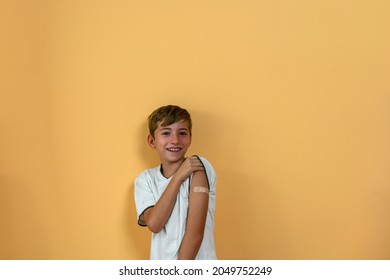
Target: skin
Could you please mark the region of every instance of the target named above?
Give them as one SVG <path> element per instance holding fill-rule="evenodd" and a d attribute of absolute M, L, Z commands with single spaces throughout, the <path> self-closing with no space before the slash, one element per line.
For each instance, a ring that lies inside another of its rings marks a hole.
<path fill-rule="evenodd" d="M 179 259 L 195 259 L 203 239 L 208 207 L 208 194 L 202 193 L 195 193 L 193 190 L 194 186 L 208 186 L 207 180 L 203 165 L 199 159 L 195 156 L 185 158 L 185 155 L 191 143 L 191 135 L 186 121 L 180 121 L 167 126 L 162 127 L 160 122 L 153 136 L 148 134 L 148 143 L 151 148 L 156 149 L 161 161 L 163 173 L 164 176 L 171 179 L 167 187 L 154 207 L 150 208 L 145 211 L 144 216 L 147 226 L 152 232 L 157 233 L 164 227 L 169 218 L 176 201 L 176 198 L 182 183 L 193 174 L 190 191 L 188 217 L 187 220 L 186 231 L 179 250 Z"/>
<path fill-rule="evenodd" d="M 189 208 L 186 229 L 179 252 L 179 260 L 184 259 L 182 260 L 189 259 L 187 260 L 195 259 L 201 245 L 203 239 L 208 209 L 209 195 L 205 193 L 194 192 L 193 188 L 196 186 L 207 186 L 208 184 L 206 176 L 204 171 L 196 171 L 193 176 L 190 188 Z"/>

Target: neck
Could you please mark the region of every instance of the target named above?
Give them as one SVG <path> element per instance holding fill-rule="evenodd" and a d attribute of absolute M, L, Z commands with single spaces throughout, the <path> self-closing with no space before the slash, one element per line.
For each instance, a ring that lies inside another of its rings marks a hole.
<path fill-rule="evenodd" d="M 162 162 L 161 167 L 162 165 L 162 173 L 164 177 L 169 178 L 175 174 L 175 173 L 179 168 L 185 159 L 184 157 L 183 159 L 177 162 Z"/>

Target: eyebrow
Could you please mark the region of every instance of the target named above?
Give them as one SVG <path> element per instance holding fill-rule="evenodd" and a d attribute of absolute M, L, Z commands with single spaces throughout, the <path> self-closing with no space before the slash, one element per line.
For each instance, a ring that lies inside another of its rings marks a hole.
<path fill-rule="evenodd" d="M 172 128 L 166 127 L 161 127 L 161 130 L 172 130 Z M 189 129 L 187 128 L 181 128 L 178 130 L 182 130 L 189 131 Z"/>

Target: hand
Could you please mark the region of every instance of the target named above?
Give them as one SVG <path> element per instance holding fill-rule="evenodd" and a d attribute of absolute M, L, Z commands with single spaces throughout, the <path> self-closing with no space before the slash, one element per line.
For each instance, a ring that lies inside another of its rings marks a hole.
<path fill-rule="evenodd" d="M 204 171 L 204 168 L 202 163 L 197 156 L 192 156 L 190 157 L 185 159 L 185 161 L 184 161 L 176 172 L 174 176 L 175 176 L 183 182 L 192 174 L 197 171 Z"/>

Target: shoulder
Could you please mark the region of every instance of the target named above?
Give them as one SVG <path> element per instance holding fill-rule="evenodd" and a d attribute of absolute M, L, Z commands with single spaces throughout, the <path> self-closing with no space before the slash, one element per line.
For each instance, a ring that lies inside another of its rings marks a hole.
<path fill-rule="evenodd" d="M 212 169 L 213 172 L 215 172 L 213 167 L 209 160 L 206 159 L 206 158 L 199 155 L 196 155 L 201 161 L 205 167 L 205 168 L 209 168 Z"/>
<path fill-rule="evenodd" d="M 211 183 L 211 185 L 215 185 L 217 177 L 215 170 L 209 160 L 206 159 L 206 158 L 199 155 L 196 155 L 200 160 L 205 168 L 206 174 L 209 180 L 209 183 Z"/>
<path fill-rule="evenodd" d="M 158 166 L 153 168 L 147 169 L 141 172 L 135 179 L 135 181 L 134 181 L 136 186 L 143 183 L 143 182 L 154 181 L 158 175 L 158 172 L 160 172 L 160 166 Z"/>

